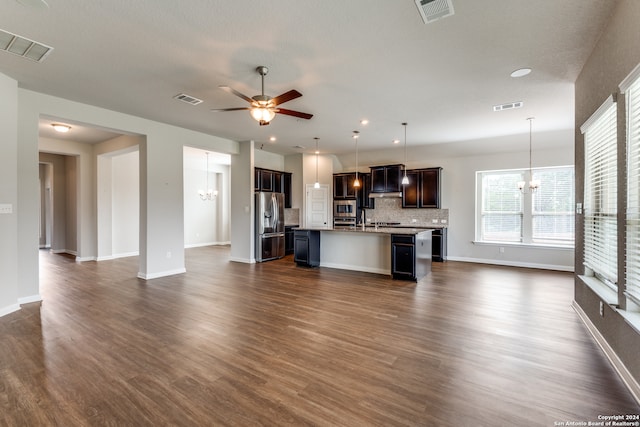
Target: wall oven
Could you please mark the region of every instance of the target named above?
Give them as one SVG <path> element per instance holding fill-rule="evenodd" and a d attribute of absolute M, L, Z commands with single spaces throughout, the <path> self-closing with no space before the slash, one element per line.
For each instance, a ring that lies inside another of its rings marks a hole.
<path fill-rule="evenodd" d="M 334 228 L 347 227 L 355 227 L 357 222 L 357 200 L 334 200 L 334 209 L 333 213 L 334 221 Z"/>

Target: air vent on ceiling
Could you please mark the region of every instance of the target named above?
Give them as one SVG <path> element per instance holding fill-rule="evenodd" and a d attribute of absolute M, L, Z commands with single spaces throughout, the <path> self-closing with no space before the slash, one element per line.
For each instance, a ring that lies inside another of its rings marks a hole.
<path fill-rule="evenodd" d="M 495 105 L 493 108 L 494 112 L 508 110 L 513 109 L 520 108 L 524 105 L 522 101 L 508 103 L 500 105 Z"/>
<path fill-rule="evenodd" d="M 202 100 L 196 98 L 183 93 L 182 93 L 175 96 L 173 98 L 192 105 L 197 105 L 203 102 Z"/>
<path fill-rule="evenodd" d="M 454 9 L 451 0 L 415 0 L 416 5 L 425 24 L 428 24 L 443 18 L 454 15 Z"/>
<path fill-rule="evenodd" d="M 38 62 L 42 62 L 51 52 L 53 48 L 15 34 L 2 30 L 0 30 L 0 50 L 1 50 Z"/>

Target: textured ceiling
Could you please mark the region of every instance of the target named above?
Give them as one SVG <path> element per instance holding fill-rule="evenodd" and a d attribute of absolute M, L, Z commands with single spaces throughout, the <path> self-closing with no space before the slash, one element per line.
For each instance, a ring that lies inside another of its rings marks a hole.
<path fill-rule="evenodd" d="M 312 150 L 316 135 L 324 152 L 341 153 L 352 150 L 351 130 L 361 130 L 360 150 L 390 148 L 392 139 L 403 138 L 401 122 L 408 122 L 408 145 L 456 142 L 528 133 L 528 116 L 535 116 L 536 132 L 573 129 L 573 84 L 616 2 L 597 0 L 452 0 L 456 14 L 425 26 L 413 0 L 333 0 L 313 1 L 285 0 L 191 0 L 115 0 L 96 2 L 81 0 L 47 0 L 48 8 L 32 7 L 33 2 L 6 0 L 0 18 L 0 28 L 54 47 L 54 51 L 40 64 L 0 51 L 0 72 L 17 80 L 20 87 L 240 141 L 253 140 L 264 144 L 264 150 L 287 153 Z M 269 126 L 260 127 L 245 111 L 214 113 L 210 109 L 246 106 L 243 100 L 217 88 L 224 84 L 250 96 L 260 94 L 260 77 L 254 70 L 257 65 L 269 66 L 264 92 L 273 96 L 295 88 L 304 95 L 282 107 L 315 114 L 310 121 L 278 115 Z M 493 113 L 492 105 L 523 100 L 522 109 Z M 182 92 L 205 101 L 195 107 L 172 98 Z M 508 74 L 521 67 L 533 68 L 533 73 L 517 80 Z M 371 121 L 365 128 L 358 124 L 364 117 Z"/>

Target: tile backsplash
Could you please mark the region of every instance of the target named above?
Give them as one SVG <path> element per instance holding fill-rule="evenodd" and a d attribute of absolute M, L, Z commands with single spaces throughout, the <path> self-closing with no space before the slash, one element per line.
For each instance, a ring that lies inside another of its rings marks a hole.
<path fill-rule="evenodd" d="M 449 227 L 449 209 L 433 209 L 429 208 L 419 209 L 402 209 L 402 198 L 379 198 L 375 200 L 375 209 L 366 209 L 365 214 L 367 222 L 379 221 L 384 222 L 399 222 L 404 225 L 435 226 L 434 219 L 439 227 Z"/>
<path fill-rule="evenodd" d="M 298 208 L 286 208 L 284 211 L 285 221 L 285 225 L 300 225 L 300 213 Z"/>

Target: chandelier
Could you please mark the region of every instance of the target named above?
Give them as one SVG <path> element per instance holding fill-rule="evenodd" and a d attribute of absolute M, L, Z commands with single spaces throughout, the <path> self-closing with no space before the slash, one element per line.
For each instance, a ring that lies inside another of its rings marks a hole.
<path fill-rule="evenodd" d="M 540 180 L 533 180 L 532 165 L 532 122 L 535 117 L 530 117 L 526 119 L 529 121 L 529 179 L 530 177 L 529 185 L 529 189 L 532 194 L 540 187 Z M 519 181 L 517 184 L 519 190 L 524 193 L 525 191 L 525 181 Z"/>
<path fill-rule="evenodd" d="M 206 152 L 206 183 L 205 185 L 206 191 L 201 189 L 198 192 L 198 193 L 202 201 L 212 200 L 216 199 L 217 195 L 218 195 L 218 191 L 210 188 L 209 183 L 209 152 Z"/>

